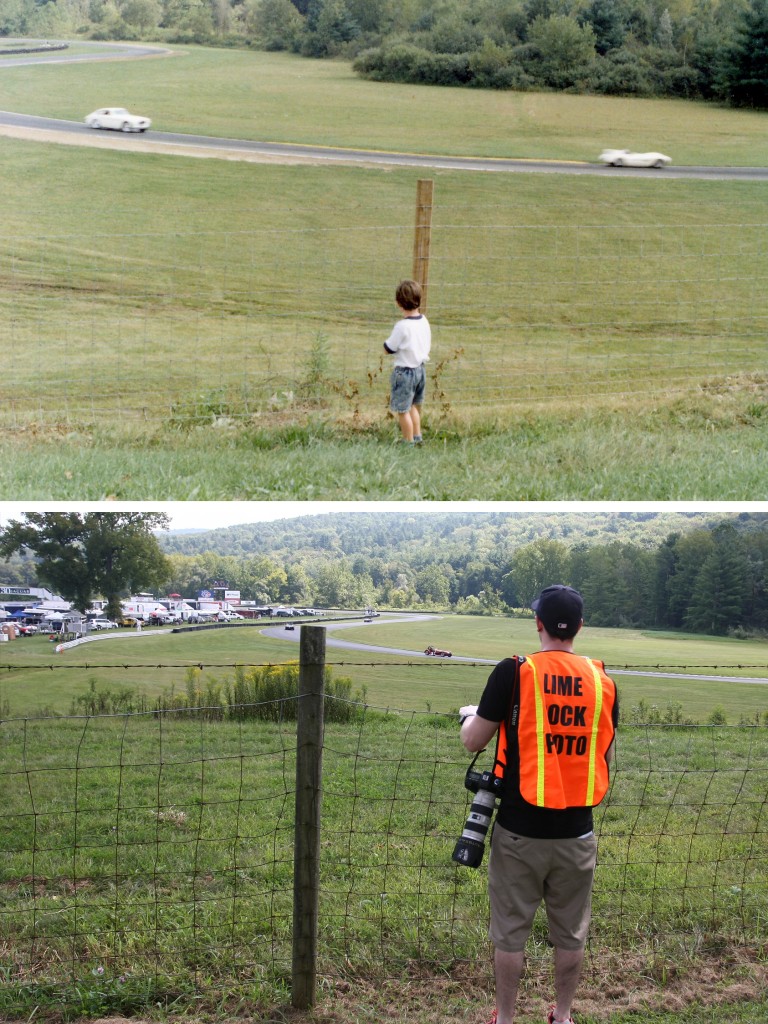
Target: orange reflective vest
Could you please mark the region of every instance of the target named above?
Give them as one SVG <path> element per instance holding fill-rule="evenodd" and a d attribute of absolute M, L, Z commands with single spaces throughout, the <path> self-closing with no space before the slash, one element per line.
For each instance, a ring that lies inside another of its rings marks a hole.
<path fill-rule="evenodd" d="M 519 659 L 519 696 L 511 716 L 511 727 L 516 725 L 519 756 L 519 786 L 522 799 L 535 806 L 556 809 L 596 806 L 604 798 L 609 784 L 607 753 L 614 738 L 613 710 L 616 697 L 615 683 L 605 674 L 604 663 L 566 652 L 545 651 Z M 507 722 L 501 722 L 498 735 L 495 774 L 503 776 L 508 750 Z"/>

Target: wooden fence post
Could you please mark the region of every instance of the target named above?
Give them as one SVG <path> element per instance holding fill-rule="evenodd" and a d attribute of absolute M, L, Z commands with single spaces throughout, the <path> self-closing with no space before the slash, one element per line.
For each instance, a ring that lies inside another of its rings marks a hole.
<path fill-rule="evenodd" d="M 292 986 L 292 1006 L 298 1009 L 306 1009 L 314 1005 L 315 999 L 320 867 L 320 841 L 326 632 L 324 627 L 304 624 L 301 628 L 297 732 L 295 820 Z"/>
<path fill-rule="evenodd" d="M 433 204 L 434 182 L 428 179 L 419 179 L 417 186 L 416 218 L 413 259 L 413 279 L 419 282 L 422 288 L 421 312 L 426 312 L 429 269 L 431 234 L 431 225 Z"/>

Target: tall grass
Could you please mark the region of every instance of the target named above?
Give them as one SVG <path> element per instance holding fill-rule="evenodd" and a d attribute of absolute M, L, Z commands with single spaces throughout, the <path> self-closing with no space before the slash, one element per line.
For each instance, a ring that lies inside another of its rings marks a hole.
<path fill-rule="evenodd" d="M 253 666 L 234 665 L 232 675 L 219 678 L 197 666 L 189 666 L 185 672 L 184 687 L 177 690 L 173 684 L 151 699 L 144 689 L 136 690 L 123 686 L 115 689 L 98 685 L 96 678 L 91 676 L 87 691 L 76 695 L 72 702 L 71 713 L 88 715 L 137 714 L 174 712 L 174 718 L 182 719 L 188 715 L 194 720 L 219 721 L 294 721 L 297 714 L 296 698 L 299 690 L 299 671 L 298 662 L 279 665 Z M 354 702 L 365 698 L 360 692 L 352 695 L 352 680 L 347 677 L 337 677 L 329 665 L 325 673 L 324 688 L 327 696 L 325 712 L 328 721 L 350 722 L 356 715 Z"/>

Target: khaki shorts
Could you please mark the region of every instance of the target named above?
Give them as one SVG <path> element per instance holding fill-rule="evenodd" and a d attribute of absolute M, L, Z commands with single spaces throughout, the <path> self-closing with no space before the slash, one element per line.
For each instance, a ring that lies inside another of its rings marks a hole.
<path fill-rule="evenodd" d="M 495 824 L 493 833 L 489 866 L 489 886 L 491 913 L 489 936 L 495 947 L 504 952 L 519 952 L 523 950 L 538 906 L 544 901 L 548 919 L 550 940 L 555 947 L 567 950 L 582 949 L 586 944 L 591 914 L 591 899 L 597 847 L 596 837 L 592 833 L 588 837 L 569 839 L 538 839 L 519 836 Z"/>

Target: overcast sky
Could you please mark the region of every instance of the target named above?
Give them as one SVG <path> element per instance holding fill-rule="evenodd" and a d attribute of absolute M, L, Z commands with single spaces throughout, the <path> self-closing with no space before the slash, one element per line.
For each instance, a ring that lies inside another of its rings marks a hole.
<path fill-rule="evenodd" d="M 25 512 L 68 511 L 75 512 L 98 511 L 159 511 L 167 513 L 171 519 L 171 529 L 215 529 L 230 526 L 293 517 L 340 512 L 392 511 L 400 513 L 458 511 L 521 511 L 533 513 L 575 510 L 586 512 L 591 510 L 612 511 L 768 511 L 768 502 L 617 502 L 613 503 L 569 502 L 342 502 L 325 501 L 305 502 L 113 502 L 0 502 L 0 526 L 13 518 L 20 518 Z"/>

